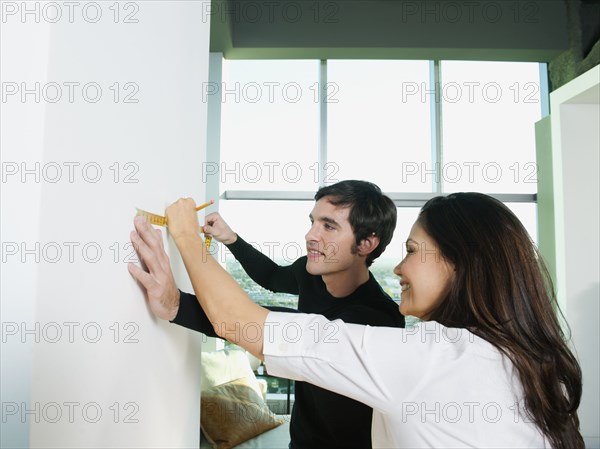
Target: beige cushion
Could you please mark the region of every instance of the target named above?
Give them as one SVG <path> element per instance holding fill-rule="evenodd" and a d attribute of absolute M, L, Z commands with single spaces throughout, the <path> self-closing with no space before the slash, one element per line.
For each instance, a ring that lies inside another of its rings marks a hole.
<path fill-rule="evenodd" d="M 278 426 L 284 422 L 270 411 L 261 397 L 249 383 L 247 378 L 242 378 L 227 383 L 213 387 L 201 393 L 201 427 L 204 434 L 215 449 L 228 449 Z"/>
<path fill-rule="evenodd" d="M 266 397 L 268 389 L 268 385 L 266 380 L 264 379 L 257 379 L 257 380 L 261 394 L 264 400 L 266 401 Z"/>
<path fill-rule="evenodd" d="M 244 378 L 248 378 L 248 385 L 256 391 L 259 395 L 263 395 L 257 380 L 250 366 L 250 363 L 246 355 L 245 351 L 227 349 L 211 352 L 201 352 L 201 383 L 200 385 L 201 393 L 213 387 L 227 383 L 237 379 Z"/>

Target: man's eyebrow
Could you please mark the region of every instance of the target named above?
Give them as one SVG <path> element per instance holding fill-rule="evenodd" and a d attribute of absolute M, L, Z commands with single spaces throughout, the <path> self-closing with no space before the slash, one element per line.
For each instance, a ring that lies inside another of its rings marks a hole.
<path fill-rule="evenodd" d="M 319 220 L 335 226 L 338 227 L 340 227 L 339 223 L 335 220 L 332 218 L 328 217 L 324 216 L 326 217 L 320 217 Z"/>
<path fill-rule="evenodd" d="M 406 245 L 407 244 L 411 242 L 417 244 L 417 243 L 414 239 L 410 238 L 409 237 L 406 241 Z"/>
<path fill-rule="evenodd" d="M 337 227 L 341 227 L 339 223 L 335 220 L 332 218 L 326 216 L 322 216 L 318 218 L 318 220 L 335 226 Z M 309 215 L 309 219 L 312 220 L 314 220 L 313 214 L 311 212 Z"/>

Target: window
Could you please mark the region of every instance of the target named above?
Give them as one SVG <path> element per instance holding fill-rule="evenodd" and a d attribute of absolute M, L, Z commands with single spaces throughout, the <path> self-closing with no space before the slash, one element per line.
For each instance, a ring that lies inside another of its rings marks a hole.
<path fill-rule="evenodd" d="M 223 61 L 222 106 L 220 165 L 220 191 L 232 190 L 313 191 L 318 187 L 317 152 L 313 151 L 318 140 L 318 61 Z"/>
<path fill-rule="evenodd" d="M 541 119 L 539 71 L 538 64 L 523 63 L 474 62 L 442 62 L 441 73 L 443 164 L 442 176 L 445 192 L 472 190 L 488 193 L 536 193 L 537 184 L 534 123 Z"/>
<path fill-rule="evenodd" d="M 327 105 L 327 161 L 334 164 L 337 179 L 359 179 L 374 180 L 383 191 L 426 192 L 431 190 L 430 185 L 422 185 L 417 177 L 411 177 L 398 184 L 401 164 L 409 161 L 419 165 L 431 163 L 431 117 L 429 103 L 419 101 L 411 102 L 407 92 L 427 84 L 429 79 L 429 61 L 328 61 L 327 66 L 327 79 L 333 93 Z M 390 163 L 380 164 L 387 159 Z"/>
<path fill-rule="evenodd" d="M 221 195 L 219 209 L 233 229 L 279 263 L 288 264 L 305 253 L 304 236 L 308 229 L 313 196 L 320 184 L 347 179 L 366 179 L 379 185 L 398 205 L 398 225 L 392 242 L 370 270 L 394 300 L 399 300 L 399 283 L 392 269 L 404 256 L 404 242 L 422 204 L 432 196 L 455 191 L 479 191 L 495 195 L 507 204 L 524 223 L 534 241 L 537 237 L 536 198 L 536 166 L 533 124 L 542 117 L 548 95 L 545 79 L 545 65 L 534 63 L 442 61 L 308 61 L 304 60 L 238 61 L 222 60 L 222 88 L 221 145 L 216 151 L 221 167 L 218 190 Z M 221 259 L 255 300 L 264 304 L 295 305 L 290 295 L 273 295 L 254 285 L 245 275 L 231 255 L 221 252 Z"/>

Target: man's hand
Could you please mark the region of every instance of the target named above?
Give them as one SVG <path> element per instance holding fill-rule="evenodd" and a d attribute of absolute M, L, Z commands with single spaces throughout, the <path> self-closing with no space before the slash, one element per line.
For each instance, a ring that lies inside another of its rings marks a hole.
<path fill-rule="evenodd" d="M 132 231 L 130 237 L 141 261 L 145 264 L 149 271 L 147 272 L 132 263 L 128 263 L 128 270 L 133 277 L 144 286 L 147 292 L 149 304 L 152 311 L 158 318 L 171 321 L 176 317 L 179 307 L 180 293 L 176 286 L 171 269 L 169 259 L 164 249 L 161 230 L 152 228 L 144 217 L 137 216 L 134 220 L 135 231 Z"/>
<path fill-rule="evenodd" d="M 217 241 L 227 245 L 234 243 L 237 239 L 237 235 L 229 226 L 219 213 L 215 212 L 210 214 L 205 217 L 205 221 L 204 230 L 205 234 L 210 235 L 217 240 Z"/>

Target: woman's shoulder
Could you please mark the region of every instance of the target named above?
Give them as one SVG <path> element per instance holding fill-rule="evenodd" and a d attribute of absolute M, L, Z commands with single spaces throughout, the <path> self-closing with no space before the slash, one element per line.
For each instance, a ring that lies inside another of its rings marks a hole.
<path fill-rule="evenodd" d="M 428 347 L 427 350 L 432 350 L 436 353 L 442 353 L 448 356 L 454 355 L 455 356 L 471 354 L 495 360 L 500 360 L 503 356 L 496 347 L 467 328 L 449 327 L 435 321 L 419 321 L 408 325 L 405 329 L 400 330 L 399 334 L 401 338 L 399 342 L 419 346 Z"/>

